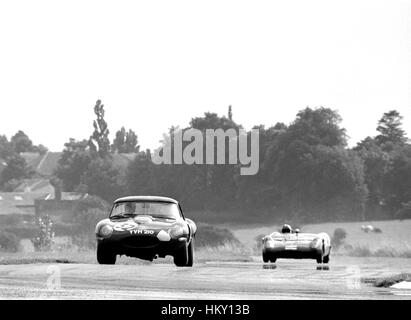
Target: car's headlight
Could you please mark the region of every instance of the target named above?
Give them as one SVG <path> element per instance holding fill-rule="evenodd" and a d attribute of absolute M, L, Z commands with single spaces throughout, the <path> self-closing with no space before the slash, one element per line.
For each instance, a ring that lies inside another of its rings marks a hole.
<path fill-rule="evenodd" d="M 267 237 L 265 238 L 264 238 L 263 242 L 265 247 L 268 248 L 273 248 L 275 247 L 275 243 L 274 239 L 270 238 L 271 237 Z"/>
<path fill-rule="evenodd" d="M 186 227 L 182 224 L 179 223 L 169 229 L 169 233 L 172 238 L 176 239 L 181 237 L 187 235 L 188 231 L 187 233 Z"/>
<path fill-rule="evenodd" d="M 317 238 L 313 240 L 310 244 L 310 246 L 314 248 L 318 247 L 321 243 L 321 239 L 319 238 Z"/>
<path fill-rule="evenodd" d="M 107 225 L 102 226 L 99 231 L 99 235 L 103 237 L 110 237 L 113 232 L 113 228 L 109 225 L 105 224 Z"/>

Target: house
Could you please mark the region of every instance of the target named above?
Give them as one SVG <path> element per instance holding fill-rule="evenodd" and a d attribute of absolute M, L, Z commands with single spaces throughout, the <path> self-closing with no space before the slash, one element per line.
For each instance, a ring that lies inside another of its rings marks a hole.
<path fill-rule="evenodd" d="M 43 212 L 54 212 L 58 214 L 63 211 L 71 210 L 76 203 L 80 200 L 88 197 L 88 194 L 84 194 L 73 192 L 63 192 L 61 200 L 55 200 L 54 193 L 34 192 L 0 192 L 0 215 L 25 215 L 34 216 L 42 213 Z"/>
<path fill-rule="evenodd" d="M 45 199 L 49 195 L 48 193 L 30 192 L 31 193 L 23 192 L 0 192 L 0 215 L 11 215 L 15 214 L 22 215 L 35 215 L 35 200 L 40 199 Z"/>
<path fill-rule="evenodd" d="M 58 162 L 62 155 L 62 152 L 47 152 L 43 154 L 32 152 L 19 153 L 25 159 L 28 166 L 36 173 L 35 178 L 23 180 L 12 192 L 0 192 L 0 215 L 26 214 L 31 215 L 35 215 L 45 213 L 56 215 L 72 210 L 78 201 L 87 197 L 87 194 L 72 192 L 62 192 L 60 200 L 55 199 L 55 189 L 49 181 L 58 166 Z M 113 162 L 114 166 L 121 170 L 125 170 L 130 162 L 135 158 L 136 153 L 124 154 L 117 153 L 113 155 Z M 2 163 L 0 160 L 0 171 Z"/>
<path fill-rule="evenodd" d="M 39 198 L 34 200 L 35 212 L 36 216 L 48 215 L 55 221 L 59 222 L 64 221 L 64 216 L 67 216 L 74 212 L 78 203 L 83 199 L 85 199 L 90 196 L 86 193 L 70 192 L 62 192 L 61 199 L 57 200 L 52 194 L 44 198 Z"/>

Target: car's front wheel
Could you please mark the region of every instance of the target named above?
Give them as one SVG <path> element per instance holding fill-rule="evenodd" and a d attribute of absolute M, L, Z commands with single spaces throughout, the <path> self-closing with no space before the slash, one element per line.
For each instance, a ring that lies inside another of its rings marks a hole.
<path fill-rule="evenodd" d="M 177 251 L 174 255 L 174 261 L 175 265 L 179 267 L 186 267 L 189 261 L 189 252 L 187 244 L 186 246 L 185 244 L 182 248 Z"/>
<path fill-rule="evenodd" d="M 186 265 L 187 267 L 191 267 L 193 266 L 194 258 L 194 238 L 193 238 L 190 243 L 188 247 L 188 261 Z"/>
<path fill-rule="evenodd" d="M 97 246 L 97 260 L 99 264 L 115 264 L 116 260 L 116 253 L 111 250 L 107 248 L 107 247 L 100 243 L 98 243 Z"/>
<path fill-rule="evenodd" d="M 270 260 L 268 255 L 266 254 L 268 253 L 263 252 L 262 255 L 263 261 L 264 263 L 268 263 Z"/>

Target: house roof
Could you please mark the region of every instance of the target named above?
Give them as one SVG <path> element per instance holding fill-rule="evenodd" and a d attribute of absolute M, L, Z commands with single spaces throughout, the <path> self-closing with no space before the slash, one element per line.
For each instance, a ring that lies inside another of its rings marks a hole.
<path fill-rule="evenodd" d="M 62 152 L 47 152 L 42 158 L 36 168 L 36 172 L 43 176 L 49 176 L 53 175 L 53 174 L 56 169 L 58 165 L 58 162 L 62 155 Z"/>
<path fill-rule="evenodd" d="M 36 169 L 42 158 L 43 156 L 39 154 L 41 153 L 35 152 L 23 152 L 19 154 L 19 155 L 25 159 L 27 166 L 32 168 L 35 169 Z"/>
<path fill-rule="evenodd" d="M 21 182 L 13 191 L 14 192 L 35 192 L 50 193 L 54 193 L 54 188 L 51 184 L 48 179 L 38 178 L 40 179 L 26 179 Z"/>
<path fill-rule="evenodd" d="M 48 177 L 53 175 L 58 166 L 58 162 L 61 157 L 63 153 L 61 152 L 47 152 L 41 156 L 39 153 L 29 152 L 19 153 L 26 161 L 27 165 L 33 169 L 37 173 L 42 176 Z M 126 169 L 128 165 L 135 157 L 137 153 L 116 153 L 112 155 L 113 157 L 113 164 L 118 168 L 122 169 Z"/>
<path fill-rule="evenodd" d="M 61 196 L 61 200 L 69 200 L 71 201 L 84 199 L 88 197 L 88 195 L 87 193 L 69 192 L 62 192 Z M 52 194 L 50 196 L 43 200 L 55 200 L 55 196 L 56 195 Z"/>

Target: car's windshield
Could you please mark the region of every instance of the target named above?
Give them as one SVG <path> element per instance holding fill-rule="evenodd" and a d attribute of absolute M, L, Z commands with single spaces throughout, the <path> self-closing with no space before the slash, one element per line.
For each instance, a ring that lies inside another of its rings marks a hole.
<path fill-rule="evenodd" d="M 116 203 L 113 208 L 110 214 L 110 218 L 116 218 L 141 215 L 147 215 L 151 216 L 155 218 L 178 219 L 180 216 L 178 205 L 174 203 L 158 202 L 142 202 L 140 201 L 136 202 L 130 201 L 124 202 Z"/>

